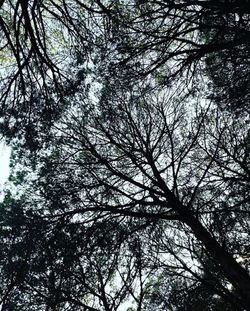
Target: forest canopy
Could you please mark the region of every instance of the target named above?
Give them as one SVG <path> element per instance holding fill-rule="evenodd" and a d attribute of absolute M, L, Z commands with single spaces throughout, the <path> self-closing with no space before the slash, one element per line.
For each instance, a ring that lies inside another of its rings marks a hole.
<path fill-rule="evenodd" d="M 1 39 L 0 62 L 0 130 L 2 137 L 11 145 L 12 151 L 10 162 L 11 172 L 0 208 L 1 266 L 0 305 L 2 310 L 83 311 L 212 310 L 250 310 L 250 256 L 249 252 L 250 214 L 249 204 L 250 158 L 249 100 L 250 94 L 250 1 L 219 0 L 133 1 L 31 0 L 1 0 L 0 5 L 0 33 Z"/>

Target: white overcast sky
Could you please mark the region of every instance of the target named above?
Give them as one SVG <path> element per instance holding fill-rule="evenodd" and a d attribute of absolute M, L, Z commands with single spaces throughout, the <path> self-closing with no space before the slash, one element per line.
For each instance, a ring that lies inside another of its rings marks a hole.
<path fill-rule="evenodd" d="M 8 179 L 9 173 L 9 160 L 11 151 L 10 147 L 6 146 L 6 144 L 2 142 L 0 142 L 0 191 L 2 190 L 4 182 Z"/>

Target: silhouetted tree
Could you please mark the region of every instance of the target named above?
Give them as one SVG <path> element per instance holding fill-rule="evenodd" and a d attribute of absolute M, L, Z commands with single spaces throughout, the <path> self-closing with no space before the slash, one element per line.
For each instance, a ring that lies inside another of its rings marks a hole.
<path fill-rule="evenodd" d="M 1 3 L 0 29 L 2 38 L 1 77 L 1 105 L 0 114 L 2 118 L 1 130 L 9 139 L 27 135 L 27 145 L 34 149 L 38 148 L 38 141 L 30 138 L 35 133 L 48 132 L 51 125 L 65 108 L 65 96 L 79 91 L 79 87 L 94 77 L 100 82 L 115 75 L 119 76 L 123 80 L 154 78 L 162 87 L 185 75 L 186 84 L 190 85 L 200 71 L 204 71 L 204 60 L 208 59 L 210 75 L 217 85 L 223 86 L 218 93 L 219 99 L 233 98 L 235 103 L 231 102 L 230 106 L 246 107 L 248 79 L 249 37 L 249 1 L 124 1 L 90 1 L 64 0 L 58 3 L 54 1 L 5 1 Z M 224 63 L 223 70 L 218 68 L 220 62 Z"/>
<path fill-rule="evenodd" d="M 99 310 L 112 311 L 125 309 L 134 310 L 194 310 L 207 300 L 207 310 L 226 309 L 249 310 L 250 280 L 248 264 L 249 250 L 249 124 L 246 112 L 248 108 L 249 16 L 248 1 L 98 1 L 65 0 L 58 3 L 53 1 L 32 1 L 26 4 L 21 1 L 2 1 L 0 22 L 3 44 L 7 57 L 2 63 L 10 66 L 1 71 L 2 81 L 1 131 L 14 145 L 11 162 L 12 173 L 9 179 L 10 188 L 1 204 L 1 306 L 3 310 Z"/>

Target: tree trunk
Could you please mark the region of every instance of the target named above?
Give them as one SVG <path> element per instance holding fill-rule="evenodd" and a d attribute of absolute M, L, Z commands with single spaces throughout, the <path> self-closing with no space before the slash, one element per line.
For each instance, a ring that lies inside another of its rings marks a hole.
<path fill-rule="evenodd" d="M 250 276 L 246 270 L 238 264 L 235 260 L 216 240 L 207 230 L 200 222 L 197 218 L 195 218 L 192 214 L 184 211 L 183 219 L 184 223 L 188 225 L 191 229 L 196 238 L 201 241 L 207 250 L 222 269 L 229 280 L 235 288 L 241 297 L 245 310 L 250 310 Z"/>

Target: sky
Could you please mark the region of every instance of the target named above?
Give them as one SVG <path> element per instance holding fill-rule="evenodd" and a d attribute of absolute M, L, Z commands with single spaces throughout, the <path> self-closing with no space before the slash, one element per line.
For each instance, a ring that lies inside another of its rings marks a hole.
<path fill-rule="evenodd" d="M 3 142 L 0 142 L 0 196 L 1 198 L 2 191 L 4 184 L 7 180 L 9 175 L 9 160 L 11 151 L 10 147 L 6 146 L 7 145 Z"/>

